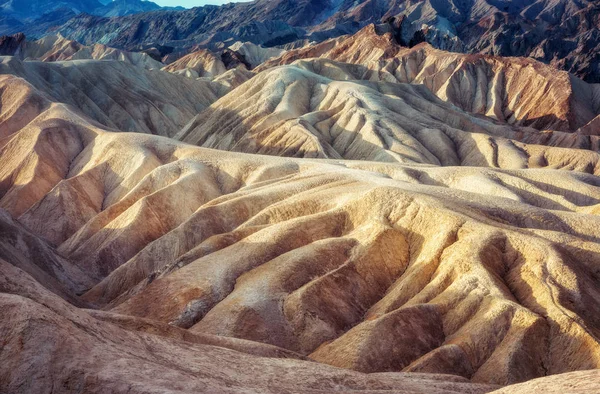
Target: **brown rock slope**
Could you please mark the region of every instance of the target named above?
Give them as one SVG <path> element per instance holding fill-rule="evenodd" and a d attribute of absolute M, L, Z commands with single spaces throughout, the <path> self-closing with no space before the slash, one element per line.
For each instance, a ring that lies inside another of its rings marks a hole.
<path fill-rule="evenodd" d="M 372 376 L 299 360 L 275 358 L 291 355 L 270 346 L 239 340 L 229 340 L 207 335 L 197 335 L 169 326 L 148 323 L 140 319 L 109 316 L 76 308 L 48 291 L 22 270 L 0 259 L 0 299 L 2 347 L 0 351 L 0 388 L 3 392 L 18 393 L 70 393 L 75 392 L 98 393 L 163 393 L 167 392 L 188 393 L 240 393 L 320 393 L 327 391 L 377 393 L 388 392 L 405 393 L 482 393 L 490 391 L 493 387 L 471 384 L 460 378 L 440 375 L 404 374 L 382 374 Z"/>
<path fill-rule="evenodd" d="M 29 92 L 17 101 L 7 88 L 2 94 L 15 105 L 2 107 L 2 119 L 13 127 L 4 132 L 0 154 L 0 207 L 62 259 L 84 272 L 93 286 L 80 298 L 91 307 L 106 310 L 87 314 L 46 293 L 21 271 L 2 265 L 2 333 L 6 344 L 0 352 L 0 382 L 11 391 L 37 391 L 54 383 L 57 392 L 77 387 L 140 392 L 176 384 L 180 391 L 238 390 L 285 391 L 384 389 L 403 391 L 484 390 L 479 386 L 461 386 L 455 378 L 422 378 L 393 374 L 367 376 L 294 361 L 263 360 L 180 341 L 187 335 L 221 335 L 274 345 L 327 364 L 364 372 L 416 372 L 456 374 L 475 382 L 505 385 L 554 374 L 600 367 L 600 290 L 598 286 L 600 182 L 596 176 L 581 172 L 550 169 L 502 169 L 267 157 L 202 149 L 155 136 L 106 132 L 60 104 L 32 105 Z M 565 148 L 546 148 L 548 163 L 596 171 L 597 153 Z M 66 289 L 65 281 L 48 269 L 44 270 Z M 413 162 L 410 151 L 396 154 Z M 164 327 L 168 323 L 189 333 Z"/>
<path fill-rule="evenodd" d="M 5 88 L 10 92 L 3 93 L 3 98 L 10 97 L 11 91 L 18 95 L 30 89 L 16 78 L 9 78 L 8 75 L 18 76 L 26 80 L 48 100 L 71 105 L 77 108 L 84 114 L 108 127 L 123 131 L 132 131 L 169 136 L 174 134 L 199 112 L 215 101 L 224 91 L 222 84 L 206 81 L 199 81 L 158 71 L 150 71 L 119 61 L 82 60 L 63 62 L 55 62 L 21 61 L 14 57 L 0 57 L 0 70 Z M 16 102 L 10 106 L 19 111 L 26 111 Z"/>
<path fill-rule="evenodd" d="M 297 60 L 317 57 L 361 65 L 352 68 L 347 78 L 377 81 L 423 84 L 440 98 L 466 111 L 487 116 L 510 124 L 533 127 L 541 130 L 546 129 L 573 131 L 585 125 L 600 113 L 600 86 L 586 83 L 569 74 L 534 60 L 521 58 L 506 58 L 483 55 L 468 55 L 437 50 L 425 43 L 409 49 L 396 45 L 388 26 L 369 25 L 354 35 L 341 37 L 303 48 L 288 51 L 278 58 L 269 60 L 259 67 L 258 72 L 277 65 L 289 64 Z M 325 70 L 326 76 L 334 75 Z"/>
<path fill-rule="evenodd" d="M 223 97 L 199 114 L 174 137 L 181 140 L 206 147 L 253 153 L 288 156 L 417 163 L 441 165 L 462 165 L 509 168 L 545 167 L 575 168 L 595 174 L 599 136 L 555 131 L 542 132 L 532 128 L 511 125 L 478 115 L 468 113 L 440 100 L 423 85 L 353 80 L 352 74 L 358 66 L 320 58 L 265 70 Z M 575 156 L 562 148 L 584 148 Z"/>

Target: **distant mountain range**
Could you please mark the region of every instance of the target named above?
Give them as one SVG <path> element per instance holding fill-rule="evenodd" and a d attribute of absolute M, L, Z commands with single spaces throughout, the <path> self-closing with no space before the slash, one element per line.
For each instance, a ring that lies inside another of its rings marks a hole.
<path fill-rule="evenodd" d="M 27 36 L 38 38 L 52 31 L 87 45 L 100 43 L 131 51 L 159 48 L 161 56 L 170 53 L 188 53 L 192 48 L 203 47 L 214 49 L 226 47 L 237 41 L 246 41 L 268 47 L 276 46 L 297 47 L 356 32 L 367 24 L 385 21 L 395 26 L 399 43 L 409 47 L 425 40 L 437 48 L 458 52 L 530 57 L 571 72 L 589 82 L 600 82 L 600 3 L 590 0 L 295 0 L 256 0 L 252 2 L 232 3 L 221 6 L 207 6 L 184 10 L 165 9 L 151 2 L 138 0 L 119 0 L 103 5 L 96 0 L 67 0 L 55 1 L 31 0 L 1 0 L 0 34 L 12 34 L 23 30 Z"/>
<path fill-rule="evenodd" d="M 124 16 L 136 13 L 160 10 L 184 10 L 184 7 L 162 7 L 154 2 L 143 0 L 43 0 L 0 0 L 0 28 L 3 33 L 11 33 L 23 30 L 36 30 L 43 33 L 39 25 L 48 28 L 59 25 L 79 14 L 83 13 L 97 16 L 110 17 Z"/>

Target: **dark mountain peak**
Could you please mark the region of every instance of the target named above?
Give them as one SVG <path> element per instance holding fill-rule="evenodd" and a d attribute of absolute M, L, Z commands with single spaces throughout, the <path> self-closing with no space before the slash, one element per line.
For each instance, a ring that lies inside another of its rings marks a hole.
<path fill-rule="evenodd" d="M 17 34 L 6 36 L 0 36 L 0 56 L 13 56 L 20 48 L 22 44 L 26 38 L 23 33 L 17 33 Z"/>

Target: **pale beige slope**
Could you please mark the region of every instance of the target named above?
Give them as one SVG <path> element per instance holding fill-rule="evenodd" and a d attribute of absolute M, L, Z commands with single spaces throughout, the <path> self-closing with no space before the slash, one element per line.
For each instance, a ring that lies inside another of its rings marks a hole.
<path fill-rule="evenodd" d="M 437 50 L 427 44 L 421 44 L 411 49 L 401 47 L 395 43 L 390 33 L 382 26 L 369 25 L 354 35 L 334 39 L 311 46 L 286 52 L 279 58 L 268 60 L 256 70 L 261 71 L 277 65 L 290 64 L 297 60 L 317 57 L 361 65 L 353 70 L 353 79 L 424 84 L 441 99 L 454 104 L 465 111 L 488 116 L 511 124 L 535 127 L 540 130 L 549 129 L 564 131 L 574 131 L 588 123 L 600 113 L 600 96 L 591 97 L 592 86 L 567 73 L 533 60 L 521 58 L 508 58 L 480 55 L 468 55 Z"/>
<path fill-rule="evenodd" d="M 149 71 L 118 61 L 81 60 L 49 63 L 43 62 L 23 62 L 13 57 L 2 57 L 0 63 L 0 74 L 20 76 L 43 93 L 49 100 L 72 105 L 91 118 L 106 126 L 123 131 L 132 131 L 170 136 L 186 124 L 191 118 L 218 98 L 222 87 L 218 84 L 206 81 L 198 81 L 157 71 Z M 20 103 L 15 101 L 14 106 L 19 107 Z"/>
<path fill-rule="evenodd" d="M 214 52 L 207 49 L 200 49 L 192 52 L 163 67 L 163 71 L 184 75 L 191 78 L 216 78 L 228 72 L 236 71 L 245 74 L 251 73 L 248 68 L 252 69 L 269 60 L 281 56 L 286 50 L 275 48 L 264 48 L 249 42 L 236 42 L 224 51 Z"/>
<path fill-rule="evenodd" d="M 547 393 L 557 393 L 584 394 L 600 392 L 600 370 L 595 370 L 575 372 L 537 379 L 524 383 L 509 386 L 492 392 L 496 394 L 514 394 Z"/>
<path fill-rule="evenodd" d="M 186 55 L 162 68 L 163 71 L 184 75 L 191 78 L 205 77 L 212 78 L 224 73 L 227 71 L 227 67 L 218 55 L 206 49 L 202 49 Z"/>
<path fill-rule="evenodd" d="M 143 68 L 148 69 L 159 69 L 165 65 L 151 58 L 148 54 L 139 52 L 129 52 L 123 51 L 100 44 L 95 44 L 90 46 L 86 46 L 72 40 L 67 39 L 59 34 L 51 34 L 35 41 L 25 41 L 16 55 L 22 59 L 43 61 L 47 62 L 83 59 L 108 60 L 117 60 Z"/>
<path fill-rule="evenodd" d="M 253 77 L 254 77 L 255 73 L 250 71 L 243 67 L 238 67 L 229 70 L 213 79 L 211 80 L 220 86 L 219 93 L 219 97 L 223 96 L 244 83 Z"/>
<path fill-rule="evenodd" d="M 353 65 L 317 59 L 265 70 L 223 97 L 199 114 L 174 137 L 182 141 L 216 149 L 284 156 L 310 157 L 421 163 L 439 165 L 463 165 L 511 168 L 544 167 L 575 168 L 596 174 L 597 153 L 599 137 L 565 132 L 543 132 L 530 128 L 507 125 L 482 116 L 472 115 L 440 100 L 422 85 L 359 81 L 339 76 L 351 75 Z M 335 75 L 340 81 L 319 74 Z M 558 148 L 579 148 L 591 150 L 567 150 Z"/>
<path fill-rule="evenodd" d="M 279 57 L 285 52 L 285 49 L 270 47 L 266 48 L 255 44 L 251 42 L 239 42 L 239 41 L 228 47 L 232 50 L 242 55 L 252 68 L 254 68 L 271 59 Z"/>
<path fill-rule="evenodd" d="M 26 126 L 14 132 L 0 152 L 1 207 L 92 277 L 96 285 L 85 294 L 84 300 L 117 313 L 142 317 L 203 333 L 231 336 L 275 345 L 333 365 L 367 372 L 406 371 L 456 374 L 474 381 L 506 385 L 550 374 L 600 367 L 600 290 L 597 285 L 600 248 L 598 240 L 600 189 L 598 177 L 580 172 L 544 169 L 506 170 L 279 158 L 208 150 L 149 135 L 104 132 L 62 106 L 52 105 Z M 54 119 L 63 119 L 62 127 L 54 127 Z M 582 168 L 596 165 L 581 161 Z M 573 156 L 580 151 L 565 148 Z"/>

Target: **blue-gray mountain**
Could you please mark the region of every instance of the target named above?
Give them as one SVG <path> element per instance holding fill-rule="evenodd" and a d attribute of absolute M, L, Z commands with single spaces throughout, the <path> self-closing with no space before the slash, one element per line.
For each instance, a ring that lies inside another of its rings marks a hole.
<path fill-rule="evenodd" d="M 0 0 L 0 33 L 9 34 L 24 31 L 38 35 L 42 35 L 50 29 L 61 25 L 77 15 L 82 14 L 89 14 L 107 17 L 114 17 L 159 10 L 183 10 L 183 7 L 162 7 L 153 2 L 145 0 L 41 0 Z"/>
<path fill-rule="evenodd" d="M 395 17 L 394 22 L 401 25 L 400 39 L 409 44 L 426 40 L 438 48 L 460 52 L 532 57 L 573 73 L 589 82 L 600 82 L 600 3 L 590 0 L 379 0 L 262 0 L 218 6 L 208 6 L 185 10 L 164 10 L 152 3 L 138 0 L 120 0 L 98 7 L 97 0 L 71 0 L 51 1 L 33 0 L 4 2 L 0 22 L 0 33 L 8 34 L 23 30 L 29 36 L 39 37 L 47 30 L 55 30 L 67 37 L 85 44 L 101 43 L 127 50 L 163 46 L 165 54 L 172 51 L 184 53 L 194 46 L 217 47 L 231 41 L 249 41 L 267 46 L 273 46 L 297 42 L 316 41 L 355 32 L 367 24 L 380 22 Z M 39 15 L 45 12 L 56 12 L 57 8 L 64 10 L 56 15 L 57 24 L 19 21 L 18 15 Z M 76 13 L 65 21 L 65 12 Z"/>

